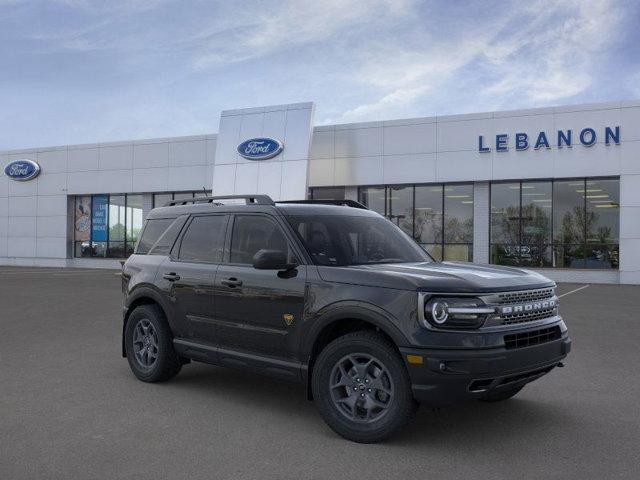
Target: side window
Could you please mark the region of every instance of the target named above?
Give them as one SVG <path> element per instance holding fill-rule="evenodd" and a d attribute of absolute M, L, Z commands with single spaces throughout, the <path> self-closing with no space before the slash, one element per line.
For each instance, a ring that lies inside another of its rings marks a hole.
<path fill-rule="evenodd" d="M 170 225 L 174 222 L 175 218 L 161 218 L 157 219 L 151 219 L 147 220 L 144 230 L 137 247 L 136 252 L 138 254 L 147 254 L 151 248 Z"/>
<path fill-rule="evenodd" d="M 225 228 L 227 220 L 227 216 L 223 215 L 213 215 L 211 216 L 195 216 L 188 226 L 181 242 L 178 257 L 181 261 L 189 261 L 219 263 L 222 259 L 222 254 L 224 246 Z"/>
<path fill-rule="evenodd" d="M 280 227 L 273 221 L 266 217 L 260 216 L 239 215 L 235 217 L 231 242 L 230 263 L 251 264 L 254 256 L 259 250 L 264 249 L 279 250 L 284 251 L 289 257 L 289 250 L 288 243 Z"/>

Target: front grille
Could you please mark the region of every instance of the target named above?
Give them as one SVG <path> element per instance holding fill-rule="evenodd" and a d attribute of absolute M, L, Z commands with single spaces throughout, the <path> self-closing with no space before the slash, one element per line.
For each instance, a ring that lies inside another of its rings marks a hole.
<path fill-rule="evenodd" d="M 505 325 L 509 325 L 516 324 L 538 320 L 548 318 L 555 314 L 555 307 L 547 308 L 548 309 L 537 310 L 533 312 L 523 312 L 511 314 L 506 314 L 502 316 L 503 321 L 501 322 Z"/>
<path fill-rule="evenodd" d="M 505 348 L 509 349 L 520 348 L 549 342 L 561 338 L 561 333 L 560 328 L 557 326 L 548 328 L 514 334 L 506 335 L 504 337 Z"/>
<path fill-rule="evenodd" d="M 507 292 L 498 294 L 499 304 L 506 304 L 519 303 L 540 300 L 551 298 L 554 296 L 554 288 L 544 288 L 542 289 L 538 289 L 522 291 Z"/>
<path fill-rule="evenodd" d="M 510 306 L 514 307 L 512 312 L 508 313 L 501 312 L 500 320 L 503 325 L 510 325 L 517 324 L 539 320 L 551 317 L 557 314 L 557 309 L 555 305 L 548 305 L 548 309 L 541 304 L 546 301 L 557 302 L 555 295 L 555 288 L 546 288 L 527 290 L 500 293 L 495 296 L 493 300 L 496 304 L 500 305 L 499 311 L 503 308 Z M 534 306 L 526 310 L 525 305 Z M 519 309 L 516 307 L 523 307 Z"/>

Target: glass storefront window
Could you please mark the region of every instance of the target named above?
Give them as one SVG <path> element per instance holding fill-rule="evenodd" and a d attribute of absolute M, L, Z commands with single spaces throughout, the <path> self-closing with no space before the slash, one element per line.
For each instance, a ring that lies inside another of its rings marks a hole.
<path fill-rule="evenodd" d="M 153 208 L 160 207 L 173 200 L 186 200 L 196 198 L 201 198 L 209 196 L 213 196 L 211 191 L 198 190 L 200 191 L 173 192 L 153 193 Z"/>
<path fill-rule="evenodd" d="M 387 217 L 395 224 L 401 228 L 404 232 L 413 238 L 413 187 L 402 186 L 400 187 L 388 187 L 388 198 Z"/>
<path fill-rule="evenodd" d="M 359 200 L 367 207 L 384 215 L 414 239 L 437 260 L 472 261 L 473 239 L 473 184 L 437 184 L 435 185 L 413 185 L 381 187 L 364 187 L 359 189 Z"/>
<path fill-rule="evenodd" d="M 142 195 L 139 194 L 135 195 L 128 195 L 126 205 L 126 233 L 127 239 L 126 254 L 128 255 L 132 254 L 137 243 L 143 226 L 143 216 L 142 201 L 143 203 Z"/>
<path fill-rule="evenodd" d="M 473 225 L 473 185 L 445 185 L 444 190 L 444 252 L 443 259 L 451 261 L 472 261 Z"/>
<path fill-rule="evenodd" d="M 88 196 L 75 196 L 74 233 L 74 257 L 95 257 L 124 258 L 132 253 L 143 226 L 143 212 L 142 208 L 143 198 L 142 194 L 123 194 L 115 195 L 100 194 Z"/>
<path fill-rule="evenodd" d="M 491 263 L 534 267 L 589 268 L 603 269 L 618 268 L 619 234 L 619 179 L 575 179 L 555 181 L 530 181 L 507 183 L 495 183 L 491 185 Z"/>
<path fill-rule="evenodd" d="M 345 200 L 345 187 L 316 187 L 311 189 L 310 190 L 310 199 L 315 200 Z"/>
<path fill-rule="evenodd" d="M 359 189 L 359 201 L 370 209 L 382 215 L 386 214 L 385 208 L 386 206 L 385 187 L 365 187 Z"/>

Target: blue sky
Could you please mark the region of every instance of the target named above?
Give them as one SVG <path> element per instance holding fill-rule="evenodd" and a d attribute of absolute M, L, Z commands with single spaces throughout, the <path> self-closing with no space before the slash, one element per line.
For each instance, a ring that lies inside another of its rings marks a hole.
<path fill-rule="evenodd" d="M 0 149 L 209 133 L 216 132 L 221 109 L 305 101 L 316 101 L 316 124 L 364 121 L 640 98 L 640 4 L 636 1 L 416 1 L 412 0 L 218 1 L 110 1 L 64 0 L 34 1 L 0 0 Z"/>

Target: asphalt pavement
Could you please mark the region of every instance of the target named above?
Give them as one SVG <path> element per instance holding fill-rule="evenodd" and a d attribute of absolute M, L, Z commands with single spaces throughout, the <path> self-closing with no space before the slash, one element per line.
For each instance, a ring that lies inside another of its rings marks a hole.
<path fill-rule="evenodd" d="M 325 425 L 312 403 L 306 400 L 304 387 L 246 373 L 195 363 L 185 366 L 176 379 L 163 384 L 145 384 L 135 379 L 120 354 L 121 304 L 120 279 L 113 271 L 0 267 L 0 479 L 332 479 L 591 479 L 640 479 L 640 286 L 591 285 L 573 292 L 584 285 L 560 284 L 561 310 L 573 338 L 573 350 L 562 368 L 527 386 L 514 400 L 496 404 L 475 403 L 437 410 L 422 408 L 411 425 L 383 444 L 363 445 L 342 440 Z"/>

